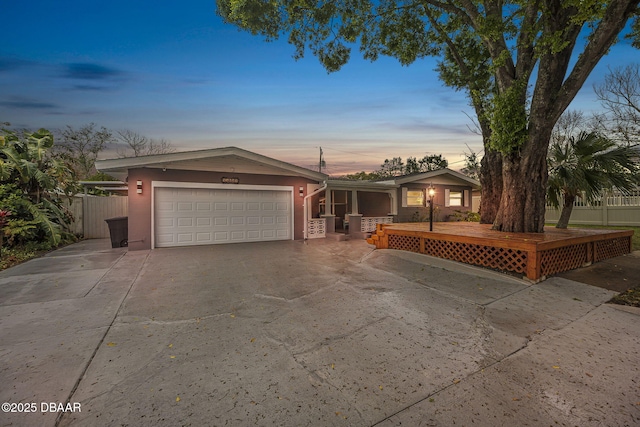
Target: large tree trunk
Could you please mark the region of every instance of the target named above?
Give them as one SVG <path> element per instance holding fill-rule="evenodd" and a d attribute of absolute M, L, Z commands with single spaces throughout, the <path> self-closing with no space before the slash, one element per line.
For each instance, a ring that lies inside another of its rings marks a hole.
<path fill-rule="evenodd" d="M 530 135 L 527 143 L 521 150 L 508 155 L 504 155 L 502 161 L 503 190 L 496 218 L 493 224 L 493 229 L 506 232 L 529 232 L 540 233 L 544 232 L 546 191 L 548 177 L 547 168 L 547 152 L 550 130 L 546 132 L 535 132 Z"/>
<path fill-rule="evenodd" d="M 482 194 L 480 208 L 480 222 L 484 224 L 493 224 L 497 214 L 503 189 L 502 166 L 502 158 L 500 153 L 489 148 L 487 143 L 484 147 L 485 153 L 481 161 L 480 180 L 482 190 Z"/>
<path fill-rule="evenodd" d="M 572 211 L 574 203 L 576 197 L 566 194 L 563 195 L 564 200 L 560 216 L 558 221 L 555 227 L 561 229 L 566 229 L 569 223 L 570 218 Z"/>

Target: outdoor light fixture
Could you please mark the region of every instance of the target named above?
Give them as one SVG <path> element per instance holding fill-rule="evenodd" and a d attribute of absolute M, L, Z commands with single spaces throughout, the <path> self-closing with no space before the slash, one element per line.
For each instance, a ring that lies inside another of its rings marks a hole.
<path fill-rule="evenodd" d="M 142 194 L 142 182 L 143 181 L 139 180 L 137 182 L 137 192 L 138 194 Z"/>
<path fill-rule="evenodd" d="M 304 197 L 304 187 L 300 186 L 299 189 L 299 195 L 300 197 Z"/>
<path fill-rule="evenodd" d="M 433 199 L 435 195 L 435 189 L 431 183 L 427 191 L 429 198 L 430 213 L 429 217 L 430 227 L 430 231 L 433 231 Z"/>

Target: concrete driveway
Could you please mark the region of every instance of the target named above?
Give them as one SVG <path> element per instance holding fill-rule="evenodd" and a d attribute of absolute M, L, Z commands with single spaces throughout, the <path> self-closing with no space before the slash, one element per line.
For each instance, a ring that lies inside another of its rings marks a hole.
<path fill-rule="evenodd" d="M 461 426 L 532 425 L 628 426 L 640 424 L 640 311 L 603 304 L 615 293 L 557 277 L 533 286 L 508 276 L 406 252 L 375 250 L 363 241 L 295 241 L 163 249 L 133 252 L 110 248 L 107 241 L 85 241 L 0 273 L 0 397 L 10 411 L 0 414 L 1 425 L 148 426 L 260 425 L 291 426 Z"/>

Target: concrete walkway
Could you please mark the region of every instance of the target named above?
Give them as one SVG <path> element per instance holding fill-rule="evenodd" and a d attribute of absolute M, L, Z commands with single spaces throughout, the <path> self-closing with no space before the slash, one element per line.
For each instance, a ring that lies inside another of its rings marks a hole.
<path fill-rule="evenodd" d="M 0 425 L 29 426 L 193 425 L 390 426 L 400 425 L 459 426 L 532 425 L 628 426 L 640 424 L 640 310 L 603 304 L 616 293 L 559 277 L 534 285 L 504 275 L 410 253 L 387 250 L 375 251 L 363 241 L 292 241 L 125 252 L 102 240 L 82 242 L 0 273 L 0 395 L 2 402 L 35 406 L 35 413 L 0 413 Z"/>

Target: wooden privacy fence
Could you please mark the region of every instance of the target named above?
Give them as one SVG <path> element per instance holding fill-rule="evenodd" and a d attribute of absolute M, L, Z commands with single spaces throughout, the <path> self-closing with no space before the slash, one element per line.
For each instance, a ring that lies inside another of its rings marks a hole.
<path fill-rule="evenodd" d="M 105 220 L 109 218 L 127 216 L 128 214 L 128 197 L 124 196 L 113 196 L 105 197 L 86 195 L 73 197 L 67 205 L 74 217 L 74 221 L 70 227 L 73 233 L 82 235 L 86 238 L 110 238 L 108 226 Z"/>
<path fill-rule="evenodd" d="M 618 256 L 631 252 L 631 244 L 632 230 L 586 230 L 574 229 L 560 230 L 553 228 L 545 229 L 545 233 L 505 233 L 491 230 L 490 225 L 458 222 L 460 223 L 435 223 L 433 232 L 428 231 L 429 224 L 415 223 L 393 224 L 379 224 L 375 234 L 366 241 L 380 249 L 396 249 L 409 251 L 499 270 L 525 274 L 527 278 L 533 281 L 539 281 L 552 274 L 577 268 L 591 263 Z"/>

